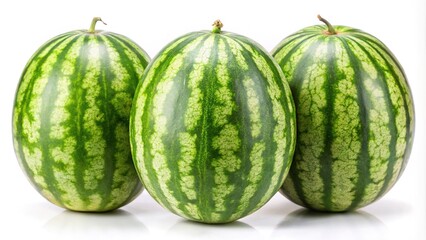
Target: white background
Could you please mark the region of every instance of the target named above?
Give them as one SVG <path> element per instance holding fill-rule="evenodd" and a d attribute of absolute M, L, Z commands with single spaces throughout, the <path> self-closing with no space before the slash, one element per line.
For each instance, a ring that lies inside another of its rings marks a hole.
<path fill-rule="evenodd" d="M 0 140 L 1 152 L 0 179 L 0 239 L 26 238 L 37 239 L 182 239 L 225 239 L 229 238 L 268 239 L 426 239 L 426 181 L 425 172 L 426 138 L 425 134 L 426 76 L 426 3 L 422 0 L 376 0 L 330 1 L 326 0 L 268 1 L 235 1 L 229 0 L 195 1 L 126 1 L 88 1 L 76 0 L 67 2 L 42 0 L 34 1 L 0 1 Z M 405 172 L 397 184 L 384 198 L 369 206 L 352 213 L 336 214 L 316 214 L 302 209 L 278 194 L 259 211 L 232 224 L 211 226 L 189 222 L 170 213 L 158 206 L 145 191 L 133 202 L 120 210 L 105 214 L 84 214 L 67 211 L 50 204 L 33 189 L 20 169 L 13 152 L 11 130 L 11 117 L 14 94 L 21 72 L 27 61 L 38 47 L 53 36 L 72 30 L 88 28 L 93 17 L 100 16 L 107 22 L 107 27 L 100 24 L 96 27 L 128 36 L 142 46 L 152 58 L 163 46 L 177 37 L 191 31 L 210 29 L 213 21 L 220 18 L 224 24 L 224 30 L 238 33 L 254 39 L 269 50 L 285 37 L 301 28 L 319 23 L 315 15 L 319 13 L 333 24 L 346 25 L 359 28 L 374 35 L 383 41 L 395 54 L 404 68 L 413 92 L 416 109 L 416 131 L 413 151 Z"/>

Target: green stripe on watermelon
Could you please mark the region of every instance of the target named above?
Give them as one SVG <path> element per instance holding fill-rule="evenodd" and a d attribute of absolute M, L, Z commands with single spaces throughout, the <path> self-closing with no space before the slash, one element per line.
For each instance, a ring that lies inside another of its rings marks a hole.
<path fill-rule="evenodd" d="M 204 31 L 191 33 L 178 38 L 165 47 L 149 65 L 135 96 L 132 110 L 130 129 L 132 151 L 136 168 L 146 189 L 157 202 L 174 213 L 192 220 L 209 223 L 221 223 L 234 221 L 253 212 L 265 204 L 280 187 L 288 171 L 294 149 L 295 125 L 295 113 L 289 86 L 281 80 L 284 76 L 273 58 L 254 42 L 240 35 L 221 31 L 217 24 L 212 32 Z"/>
<path fill-rule="evenodd" d="M 292 90 L 297 111 L 298 134 L 294 160 L 289 175 L 281 190 L 289 199 L 302 206 L 323 211 L 345 211 L 360 208 L 378 199 L 391 189 L 404 169 L 410 154 L 414 131 L 414 108 L 410 90 L 402 67 L 384 44 L 374 37 L 359 30 L 343 26 L 332 26 L 321 18 L 328 27 L 314 26 L 303 29 L 283 40 L 273 51 L 273 55 L 283 70 Z"/>
<path fill-rule="evenodd" d="M 62 207 L 78 211 L 106 211 L 118 208 L 134 199 L 141 191 L 142 187 L 132 162 L 128 132 L 128 124 L 132 100 L 137 85 L 149 58 L 145 52 L 128 38 L 118 34 L 94 30 L 95 23 L 101 19 L 95 18 L 89 31 L 84 30 L 74 31 L 60 35 L 47 42 L 32 56 L 24 70 L 16 94 L 13 116 L 13 128 L 15 152 L 22 168 L 36 189 L 48 200 Z"/>

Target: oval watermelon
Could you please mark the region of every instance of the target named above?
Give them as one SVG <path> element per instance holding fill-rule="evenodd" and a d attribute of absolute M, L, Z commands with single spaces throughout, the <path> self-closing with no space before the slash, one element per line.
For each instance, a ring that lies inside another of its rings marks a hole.
<path fill-rule="evenodd" d="M 75 211 L 106 211 L 118 208 L 134 199 L 141 191 L 142 187 L 132 162 L 128 132 L 128 124 L 132 100 L 136 87 L 149 60 L 148 55 L 138 46 L 128 38 L 114 33 L 95 30 L 95 23 L 101 19 L 95 17 L 89 30 L 72 31 L 53 38 L 36 51 L 25 67 L 17 90 L 13 112 L 13 134 L 15 151 L 20 165 L 33 185 L 45 198 L 59 206 Z"/>
<path fill-rule="evenodd" d="M 413 141 L 414 127 L 414 110 L 412 96 L 403 70 L 397 60 L 387 47 L 375 37 L 360 30 L 343 26 L 333 26 L 319 16 L 327 26 L 313 26 L 305 28 L 286 38 L 271 52 L 282 68 L 291 88 L 296 106 L 298 131 L 296 149 L 289 175 L 280 191 L 292 201 L 308 208 L 325 211 L 344 211 L 356 209 L 375 201 L 391 189 L 403 171 L 409 157 Z"/>
<path fill-rule="evenodd" d="M 143 81 L 139 84 L 133 103 L 130 126 L 131 147 L 135 164 L 145 188 L 156 201 L 175 214 L 196 221 L 208 223 L 222 223 L 231 222 L 249 214 L 261 207 L 278 191 L 289 169 L 295 145 L 295 112 L 291 92 L 278 65 L 264 49 L 248 38 L 235 34 L 221 31 L 222 24 L 217 20 L 212 31 L 192 32 L 173 41 L 163 49 L 149 65 L 143 76 Z"/>

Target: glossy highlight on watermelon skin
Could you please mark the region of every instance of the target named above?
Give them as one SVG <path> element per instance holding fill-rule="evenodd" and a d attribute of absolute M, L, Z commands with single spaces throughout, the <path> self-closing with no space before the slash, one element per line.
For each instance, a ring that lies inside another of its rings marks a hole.
<path fill-rule="evenodd" d="M 22 74 L 16 94 L 13 112 L 13 136 L 15 152 L 21 167 L 34 187 L 49 201 L 61 207 L 77 211 L 102 212 L 119 208 L 134 199 L 143 189 L 133 165 L 128 134 L 128 125 L 132 100 L 136 87 L 149 60 L 148 55 L 138 46 L 125 36 L 109 32 L 79 30 L 62 34 L 50 40 L 37 50 L 27 64 Z"/>
<path fill-rule="evenodd" d="M 376 201 L 392 188 L 402 173 L 407 163 L 412 147 L 414 131 L 414 109 L 412 95 L 403 70 L 396 58 L 386 46 L 375 37 L 360 30 L 344 26 L 336 26 L 332 29 L 319 25 L 305 28 L 286 38 L 271 53 L 282 68 L 291 88 L 296 106 L 298 131 L 296 149 L 289 175 L 280 191 L 291 201 L 305 207 L 322 211 L 340 212 L 357 209 Z M 332 34 L 332 30 L 336 30 L 336 34 Z"/>
<path fill-rule="evenodd" d="M 255 211 L 265 204 L 278 190 L 282 184 L 290 166 L 295 144 L 295 111 L 290 89 L 283 79 L 282 71 L 270 55 L 256 43 L 245 37 L 215 28 L 212 32 L 208 31 L 192 32 L 173 41 L 163 49 L 149 65 L 137 90 L 132 107 L 130 128 L 132 153 L 136 168 L 146 189 L 154 199 L 164 207 L 174 213 L 190 220 L 207 223 L 225 223 L 234 221 Z"/>

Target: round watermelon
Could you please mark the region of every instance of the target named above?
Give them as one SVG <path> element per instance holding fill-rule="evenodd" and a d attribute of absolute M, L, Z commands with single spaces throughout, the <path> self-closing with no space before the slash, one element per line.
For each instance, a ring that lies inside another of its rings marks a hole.
<path fill-rule="evenodd" d="M 133 159 L 143 184 L 152 197 L 164 207 L 176 214 L 191 220 L 207 223 L 221 223 L 232 222 L 253 212 L 265 204 L 280 188 L 288 171 L 292 159 L 295 143 L 295 111 L 290 89 L 284 79 L 282 71 L 270 54 L 252 40 L 236 34 L 221 31 L 221 21 L 216 21 L 212 31 L 202 31 L 189 33 L 173 41 L 164 48 L 149 65 L 136 92 L 131 113 L 130 134 Z"/>
<path fill-rule="evenodd" d="M 412 148 L 414 129 L 414 111 L 412 95 L 403 70 L 395 57 L 383 43 L 373 36 L 360 30 L 344 26 L 334 26 L 319 16 L 325 25 L 307 27 L 286 38 L 273 50 L 272 54 L 282 68 L 292 90 L 297 114 L 297 141 L 293 162 L 289 175 L 281 189 L 282 193 L 292 201 L 308 208 L 324 211 L 338 212 L 352 210 L 368 205 L 381 197 L 392 188 L 404 170 Z"/>
<path fill-rule="evenodd" d="M 131 105 L 136 87 L 149 60 L 147 54 L 138 46 L 125 36 L 109 32 L 95 30 L 95 25 L 101 18 L 95 18 L 89 30 L 81 30 L 64 33 L 51 39 L 36 51 L 25 67 L 17 89 L 13 113 L 13 137 L 15 151 L 20 165 L 35 188 L 48 200 L 57 205 L 74 211 L 106 211 L 116 209 L 131 201 L 141 192 L 142 187 L 132 162 L 128 130 Z"/>

